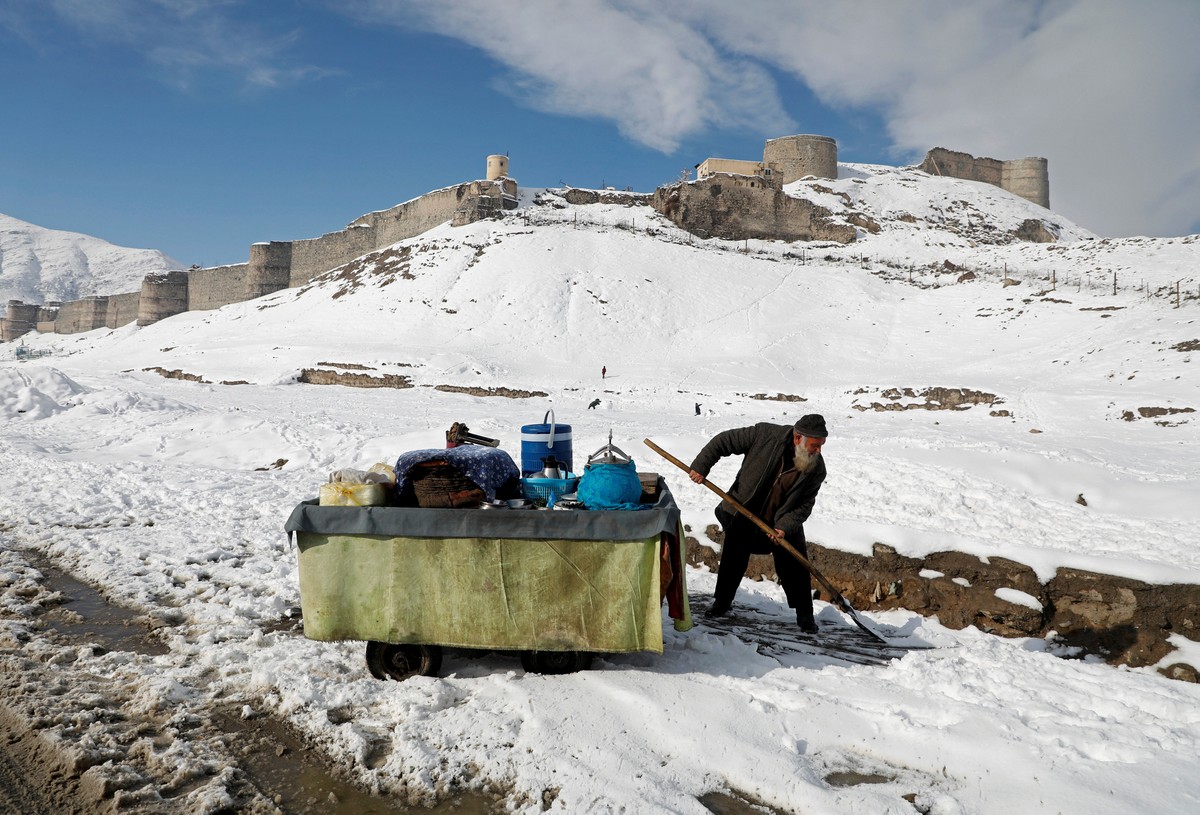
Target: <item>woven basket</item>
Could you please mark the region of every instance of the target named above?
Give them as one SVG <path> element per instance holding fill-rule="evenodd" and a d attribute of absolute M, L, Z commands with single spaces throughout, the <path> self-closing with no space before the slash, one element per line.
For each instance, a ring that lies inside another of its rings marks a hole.
<path fill-rule="evenodd" d="M 486 494 L 481 487 L 446 461 L 436 460 L 415 465 L 411 468 L 405 493 L 411 488 L 417 506 L 428 508 L 455 508 L 476 506 L 486 500 Z"/>

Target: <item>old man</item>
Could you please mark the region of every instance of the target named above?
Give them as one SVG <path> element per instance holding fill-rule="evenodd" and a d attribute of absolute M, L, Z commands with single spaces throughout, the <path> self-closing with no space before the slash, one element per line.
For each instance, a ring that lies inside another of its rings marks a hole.
<path fill-rule="evenodd" d="M 775 531 L 769 536 L 724 501 L 714 510 L 725 531 L 713 603 L 705 616 L 718 617 L 727 614 L 752 554 L 773 554 L 776 572 L 789 604 L 796 612 L 797 625 L 806 633 L 817 633 L 812 604 L 811 578 L 807 569 L 776 542 L 783 538 L 807 558 L 803 524 L 813 510 L 815 499 L 827 473 L 821 451 L 828 434 L 823 416 L 808 413 L 791 426 L 765 422 L 721 432 L 711 439 L 690 464 L 690 478 L 701 484 L 717 461 L 725 456 L 743 455 L 742 464 L 732 485 L 727 491 L 729 496 L 751 511 Z"/>

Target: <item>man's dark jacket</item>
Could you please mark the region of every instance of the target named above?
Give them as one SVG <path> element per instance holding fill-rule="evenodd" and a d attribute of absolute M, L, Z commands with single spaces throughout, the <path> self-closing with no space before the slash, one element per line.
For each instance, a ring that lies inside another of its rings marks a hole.
<path fill-rule="evenodd" d="M 733 484 L 726 492 L 753 512 L 760 510 L 773 482 L 776 471 L 786 449 L 790 459 L 793 446 L 793 426 L 762 422 L 753 426 L 722 431 L 709 441 L 692 462 L 691 468 L 705 477 L 720 458 L 730 455 L 743 455 L 744 459 Z M 823 455 L 808 472 L 800 476 L 790 490 L 783 496 L 775 516 L 773 527 L 781 529 L 789 542 L 795 544 L 804 542 L 803 523 L 811 513 L 818 492 L 827 474 Z M 720 508 L 730 515 L 738 514 L 733 506 L 723 501 Z"/>

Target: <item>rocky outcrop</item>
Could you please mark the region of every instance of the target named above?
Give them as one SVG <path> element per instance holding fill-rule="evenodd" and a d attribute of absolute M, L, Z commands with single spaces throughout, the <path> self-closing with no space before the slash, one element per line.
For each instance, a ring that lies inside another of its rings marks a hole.
<path fill-rule="evenodd" d="M 651 196 L 643 193 L 638 193 L 608 190 L 594 190 L 574 188 L 570 188 L 561 193 L 562 198 L 572 205 L 613 204 L 625 206 L 645 206 L 650 202 Z"/>
<path fill-rule="evenodd" d="M 414 387 L 410 378 L 403 375 L 388 374 L 374 375 L 312 369 L 302 369 L 298 377 L 298 381 L 305 384 L 328 385 L 338 385 L 365 388 L 383 388 L 404 389 Z"/>
<path fill-rule="evenodd" d="M 962 388 L 933 387 L 924 389 L 919 392 L 911 388 L 889 388 L 880 393 L 881 398 L 887 400 L 887 403 L 873 402 L 868 406 L 853 403 L 852 408 L 859 411 L 873 410 L 878 411 L 917 410 L 966 410 L 975 405 L 995 406 L 1003 403 L 1003 399 L 994 394 Z M 901 401 L 907 399 L 924 401 Z"/>
<path fill-rule="evenodd" d="M 744 177 L 723 175 L 692 182 L 671 184 L 657 189 L 649 202 L 651 206 L 681 228 L 701 238 L 718 238 L 728 240 L 762 239 L 790 241 L 805 240 L 824 240 L 847 244 L 854 241 L 857 233 L 854 226 L 834 219 L 830 211 L 803 199 L 794 198 L 767 186 L 750 186 Z"/>
<path fill-rule="evenodd" d="M 434 386 L 434 390 L 450 393 L 460 393 L 480 397 L 500 397 L 516 399 L 542 397 L 546 397 L 548 392 L 538 391 L 533 391 L 503 387 L 492 387 L 484 388 L 476 386 L 459 386 L 442 384 Z"/>
<path fill-rule="evenodd" d="M 1162 673 L 1173 678 L 1196 681 L 1198 667 L 1168 657 L 1175 649 L 1167 640 L 1173 633 L 1200 642 L 1200 586 L 1183 584 L 1155 585 L 1132 579 L 1063 567 L 1044 584 L 1029 566 L 997 556 L 985 561 L 973 555 L 950 551 L 933 553 L 922 559 L 900 555 L 892 547 L 876 543 L 869 558 L 809 543 L 809 555 L 817 569 L 859 610 L 904 608 L 928 616 L 937 616 L 942 624 L 957 630 L 972 625 L 983 631 L 1007 637 L 1047 638 L 1070 653 L 1099 655 L 1112 664 L 1140 667 L 1167 661 Z M 688 562 L 715 570 L 718 560 L 714 549 L 688 537 Z M 747 576 L 755 580 L 776 579 L 772 556 L 752 556 Z M 719 545 L 723 536 L 718 526 L 710 524 L 705 534 Z"/>
<path fill-rule="evenodd" d="M 1037 243 L 1054 243 L 1058 241 L 1058 233 L 1044 221 L 1037 219 L 1025 219 L 1022 223 L 1014 232 L 1014 236 L 1020 240 Z"/>

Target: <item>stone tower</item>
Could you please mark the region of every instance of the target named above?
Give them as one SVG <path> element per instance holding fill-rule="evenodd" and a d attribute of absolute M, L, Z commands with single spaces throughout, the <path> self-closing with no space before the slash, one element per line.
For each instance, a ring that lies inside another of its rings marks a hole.
<path fill-rule="evenodd" d="M 171 271 L 163 273 L 152 273 L 143 278 L 137 313 L 137 326 L 150 325 L 161 320 L 187 311 L 189 303 L 188 292 L 188 274 L 183 271 Z"/>
<path fill-rule="evenodd" d="M 1041 206 L 1049 209 L 1049 195 L 1048 162 L 1046 158 L 1038 157 L 1021 158 L 1002 162 L 1001 181 L 1000 187 Z"/>
<path fill-rule="evenodd" d="M 39 306 L 34 304 L 26 304 L 22 301 L 13 299 L 8 301 L 6 310 L 7 314 L 0 340 L 10 342 L 35 329 L 36 325 Z"/>
<path fill-rule="evenodd" d="M 766 140 L 762 161 L 774 174 L 782 178 L 776 183 L 787 184 L 808 176 L 830 179 L 837 179 L 837 145 L 835 139 L 822 135 L 801 134 Z"/>
<path fill-rule="evenodd" d="M 292 244 L 289 240 L 253 243 L 250 248 L 246 277 L 245 298 L 251 300 L 288 288 L 290 284 L 292 259 Z"/>
<path fill-rule="evenodd" d="M 486 179 L 490 181 L 494 181 L 508 176 L 509 158 L 505 155 L 500 155 L 494 154 L 487 157 L 486 170 Z"/>

